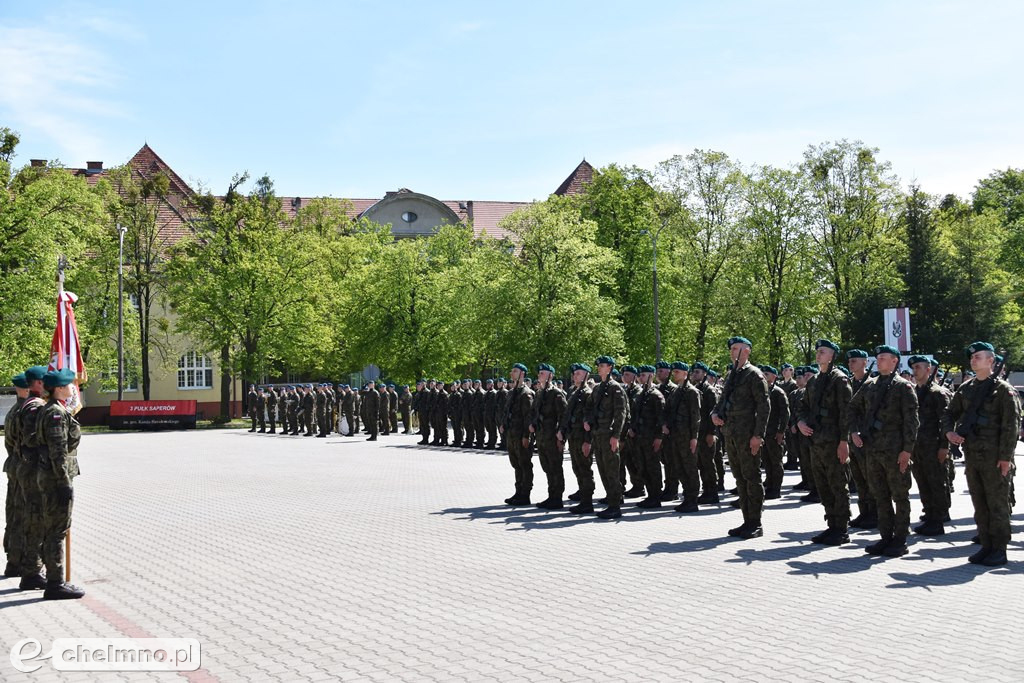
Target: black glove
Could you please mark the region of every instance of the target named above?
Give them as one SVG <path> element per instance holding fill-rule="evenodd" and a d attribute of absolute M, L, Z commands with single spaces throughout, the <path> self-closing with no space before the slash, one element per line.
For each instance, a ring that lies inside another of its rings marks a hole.
<path fill-rule="evenodd" d="M 60 484 L 56 489 L 56 497 L 60 504 L 65 505 L 71 503 L 73 499 L 73 487 L 67 484 Z"/>

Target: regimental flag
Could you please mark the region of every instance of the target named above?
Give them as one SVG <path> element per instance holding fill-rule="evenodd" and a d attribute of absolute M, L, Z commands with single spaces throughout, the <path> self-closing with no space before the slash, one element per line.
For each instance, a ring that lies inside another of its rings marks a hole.
<path fill-rule="evenodd" d="M 911 352 L 911 335 L 910 330 L 909 307 L 884 309 L 884 323 L 886 344 L 895 347 L 903 354 Z"/>
<path fill-rule="evenodd" d="M 74 415 L 84 407 L 79 386 L 80 382 L 87 380 L 87 372 L 83 361 L 73 307 L 79 298 L 74 293 L 63 289 L 63 279 L 61 275 L 57 300 L 57 322 L 51 345 L 51 359 L 48 369 L 71 369 L 76 375 L 72 395 L 66 402 L 67 407 Z"/>

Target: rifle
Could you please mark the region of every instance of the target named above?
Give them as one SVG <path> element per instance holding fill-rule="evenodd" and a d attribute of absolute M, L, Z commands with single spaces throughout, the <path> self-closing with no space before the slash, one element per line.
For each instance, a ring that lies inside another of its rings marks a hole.
<path fill-rule="evenodd" d="M 990 377 L 984 381 L 984 385 L 978 388 L 972 397 L 964 417 L 956 427 L 954 431 L 962 437 L 966 437 L 975 434 L 977 426 L 985 426 L 988 422 L 988 417 L 980 414 L 981 405 L 985 402 L 994 390 L 1000 376 L 1005 366 L 1007 354 L 1003 355 L 1003 360 L 996 364 Z"/>
<path fill-rule="evenodd" d="M 722 420 L 725 420 L 729 409 L 731 405 L 731 394 L 735 388 L 737 365 L 737 360 L 731 364 L 731 371 L 727 378 L 725 387 L 723 391 L 722 398 L 720 402 L 721 406 L 719 411 L 716 407 L 716 412 Z"/>

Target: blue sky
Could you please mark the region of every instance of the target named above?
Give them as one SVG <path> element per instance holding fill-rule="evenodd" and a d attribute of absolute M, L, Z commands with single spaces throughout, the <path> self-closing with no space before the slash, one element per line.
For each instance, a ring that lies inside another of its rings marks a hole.
<path fill-rule="evenodd" d="M 995 169 L 1024 166 L 1024 94 L 1019 86 L 1024 58 L 1024 2 L 514 2 L 174 2 L 55 2 L 4 0 L 0 3 L 0 123 L 21 132 L 18 162 L 43 157 L 82 167 L 88 159 L 122 164 L 146 141 L 192 185 L 222 192 L 235 172 L 269 173 L 281 195 L 374 197 L 402 186 L 446 199 L 543 199 L 585 157 L 596 166 L 618 163 L 651 167 L 660 160 L 698 148 L 722 150 L 743 164 L 793 165 L 808 145 L 848 137 L 878 147 L 905 184 L 915 179 L 927 192 L 968 194 L 977 180 Z"/>

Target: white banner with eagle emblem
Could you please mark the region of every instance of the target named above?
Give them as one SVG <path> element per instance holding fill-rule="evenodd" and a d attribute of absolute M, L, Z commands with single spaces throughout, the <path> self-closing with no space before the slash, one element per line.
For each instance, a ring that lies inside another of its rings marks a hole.
<path fill-rule="evenodd" d="M 898 349 L 902 354 L 909 353 L 911 349 L 909 307 L 885 309 L 884 314 L 885 343 Z"/>

